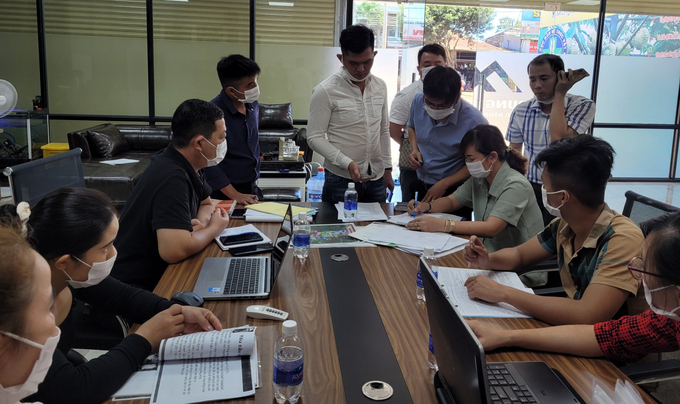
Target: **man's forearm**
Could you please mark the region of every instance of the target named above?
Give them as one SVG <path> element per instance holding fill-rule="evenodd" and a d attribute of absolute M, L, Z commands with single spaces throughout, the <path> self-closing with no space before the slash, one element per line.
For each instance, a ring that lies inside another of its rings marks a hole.
<path fill-rule="evenodd" d="M 196 217 L 204 226 L 207 226 L 208 224 L 213 211 L 214 211 L 214 207 L 211 203 L 207 205 L 203 204 L 199 206 L 199 208 Z"/>
<path fill-rule="evenodd" d="M 564 297 L 539 296 L 516 289 L 508 287 L 504 291 L 503 301 L 514 306 L 521 311 L 537 319 L 554 325 L 571 324 L 591 324 L 595 322 L 587 308 L 582 300 L 576 300 Z"/>
<path fill-rule="evenodd" d="M 404 125 L 400 125 L 396 123 L 392 122 L 389 123 L 389 128 L 390 136 L 394 141 L 400 145 L 401 145 L 403 138 L 403 131 Z"/>
<path fill-rule="evenodd" d="M 538 329 L 516 330 L 507 331 L 505 340 L 502 345 L 509 347 L 512 346 L 527 349 L 550 352 L 555 352 L 587 357 L 600 357 L 604 355 L 597 341 L 593 325 L 568 325 L 566 326 L 547 327 Z"/>
<path fill-rule="evenodd" d="M 570 137 L 574 131 L 568 126 L 565 113 L 565 95 L 555 94 L 555 96 L 551 110 L 549 126 L 551 137 L 551 142 L 553 142 L 563 138 Z"/>

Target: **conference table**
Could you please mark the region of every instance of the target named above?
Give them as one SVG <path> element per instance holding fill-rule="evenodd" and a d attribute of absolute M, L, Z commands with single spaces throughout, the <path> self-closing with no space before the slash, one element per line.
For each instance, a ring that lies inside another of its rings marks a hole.
<path fill-rule="evenodd" d="M 225 327 L 235 327 L 247 324 L 257 327 L 258 350 L 261 363 L 262 385 L 252 397 L 227 401 L 233 403 L 274 403 L 272 380 L 273 358 L 273 346 L 281 331 L 281 322 L 246 318 L 246 308 L 253 304 L 264 304 L 289 312 L 289 318 L 298 322 L 298 334 L 304 345 L 304 384 L 300 402 L 308 404 L 352 403 L 346 395 L 322 266 L 322 249 L 312 249 L 304 262 L 294 257 L 291 249 L 287 254 L 269 300 L 206 301 L 205 307 L 213 311 Z M 416 299 L 415 288 L 418 257 L 392 248 L 379 246 L 354 248 L 390 344 L 410 397 L 392 397 L 385 402 L 436 403 L 433 381 L 434 372 L 429 369 L 427 360 L 429 328 L 425 305 Z M 617 379 L 627 379 L 614 364 L 607 360 L 513 349 L 502 349 L 486 354 L 486 362 L 515 361 L 544 361 L 551 367 L 560 371 L 579 395 L 589 404 L 594 378 L 613 389 Z M 204 259 L 208 257 L 231 256 L 212 243 L 201 252 L 169 267 L 154 291 L 159 295 L 168 298 L 178 291 L 193 289 Z M 483 322 L 501 329 L 524 329 L 548 326 L 534 319 L 511 319 L 479 318 Z M 461 251 L 439 259 L 442 266 L 467 267 Z M 256 223 L 257 227 L 272 239 L 276 239 L 280 223 Z M 653 399 L 638 388 L 646 403 L 655 403 Z M 244 220 L 231 220 L 229 226 L 234 227 L 245 224 Z M 384 203 L 383 208 L 388 215 L 392 214 L 393 205 Z M 352 299 L 353 290 L 346 290 L 347 299 Z M 362 336 L 360 332 L 356 335 L 357 343 L 361 343 Z M 148 399 L 127 402 L 148 403 Z"/>

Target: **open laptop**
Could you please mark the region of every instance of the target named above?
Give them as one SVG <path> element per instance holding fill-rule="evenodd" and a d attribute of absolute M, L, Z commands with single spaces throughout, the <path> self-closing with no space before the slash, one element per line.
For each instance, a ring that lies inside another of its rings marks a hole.
<path fill-rule="evenodd" d="M 439 368 L 435 380 L 435 390 L 439 402 L 443 404 L 485 404 L 508 403 L 577 404 L 583 402 L 557 370 L 551 369 L 545 362 L 510 362 L 486 363 L 484 350 L 467 323 L 447 297 L 447 293 L 435 277 L 425 261 L 421 259 L 419 264 L 423 280 L 428 314 L 435 354 Z"/>
<path fill-rule="evenodd" d="M 289 203 L 277 237 L 274 241 L 274 248 L 270 256 L 248 257 L 221 257 L 205 259 L 193 292 L 207 300 L 260 299 L 268 299 L 292 239 L 292 209 Z"/>

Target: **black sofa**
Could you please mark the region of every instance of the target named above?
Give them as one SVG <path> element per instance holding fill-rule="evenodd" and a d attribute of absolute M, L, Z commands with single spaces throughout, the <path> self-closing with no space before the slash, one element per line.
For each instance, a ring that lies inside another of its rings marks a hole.
<path fill-rule="evenodd" d="M 108 124 L 103 124 L 97 126 L 73 132 L 67 134 L 70 149 L 80 147 L 83 151 L 81 155 L 86 186 L 103 191 L 111 198 L 116 206 L 121 210 L 139 179 L 141 175 L 150 164 L 151 156 L 168 145 L 171 138 L 171 130 L 169 125 L 159 126 L 128 126 Z M 123 158 L 138 160 L 137 163 L 114 165 L 102 164 L 103 161 L 114 160 Z"/>
<path fill-rule="evenodd" d="M 168 145 L 172 134 L 170 125 L 144 126 L 103 124 L 73 132 L 67 134 L 70 149 L 79 147 L 83 150 L 81 155 L 86 186 L 103 191 L 112 199 L 117 208 L 121 211 L 124 205 L 143 172 L 150 164 L 151 156 Z M 294 139 L 305 153 L 305 161 L 311 160 L 311 152 L 305 140 L 306 130 L 293 127 L 291 103 L 287 104 L 260 104 L 258 123 L 261 151 L 264 155 L 277 155 L 279 138 Z M 268 190 L 263 190 L 267 195 L 266 200 L 288 199 L 290 191 L 284 188 Z M 111 166 L 101 162 L 122 158 L 140 160 L 136 163 Z M 278 198 L 279 194 L 287 198 Z"/>

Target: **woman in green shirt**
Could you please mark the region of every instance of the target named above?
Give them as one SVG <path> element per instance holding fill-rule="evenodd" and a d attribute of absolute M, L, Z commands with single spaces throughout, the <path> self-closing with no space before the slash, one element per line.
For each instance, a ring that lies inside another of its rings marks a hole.
<path fill-rule="evenodd" d="M 465 134 L 460 144 L 460 151 L 464 156 L 471 177 L 452 194 L 430 202 L 420 202 L 414 210 L 414 200 L 408 204 L 409 214 L 420 214 L 444 212 L 452 212 L 464 206 L 471 207 L 474 212 L 475 221 L 451 221 L 429 216 L 418 217 L 407 224 L 407 229 L 432 232 L 444 232 L 478 236 L 489 251 L 520 245 L 541 231 L 544 227 L 541 214 L 531 186 L 525 176 L 527 159 L 507 146 L 499 129 L 491 125 L 480 125 Z"/>

